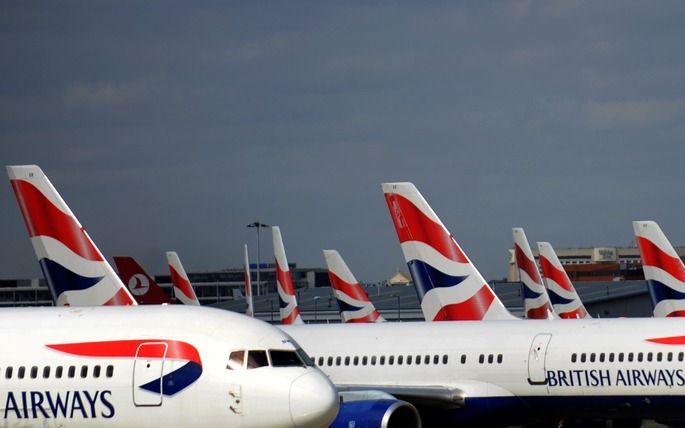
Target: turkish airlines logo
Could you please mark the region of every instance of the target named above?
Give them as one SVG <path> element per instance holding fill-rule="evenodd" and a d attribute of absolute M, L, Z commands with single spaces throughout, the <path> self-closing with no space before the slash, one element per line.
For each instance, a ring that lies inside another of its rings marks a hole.
<path fill-rule="evenodd" d="M 144 275 L 139 273 L 134 275 L 129 279 L 128 283 L 128 287 L 132 294 L 137 296 L 141 296 L 145 294 L 149 291 L 150 286 L 148 278 Z"/>

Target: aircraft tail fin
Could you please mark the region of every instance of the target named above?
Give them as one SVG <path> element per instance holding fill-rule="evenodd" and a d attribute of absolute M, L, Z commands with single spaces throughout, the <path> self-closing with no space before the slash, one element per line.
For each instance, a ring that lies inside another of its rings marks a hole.
<path fill-rule="evenodd" d="M 245 297 L 247 304 L 246 315 L 254 318 L 254 310 L 252 292 L 252 288 L 250 267 L 249 260 L 248 251 L 248 247 L 245 243 L 244 248 L 244 259 L 245 281 Z"/>
<path fill-rule="evenodd" d="M 278 226 L 272 226 L 272 234 L 277 275 L 277 291 L 279 296 L 281 324 L 303 324 L 294 286 L 290 272 L 280 229 Z"/>
<path fill-rule="evenodd" d="M 548 295 L 539 272 L 535 259 L 528 242 L 524 229 L 516 227 L 512 229 L 514 245 L 514 255 L 516 264 L 522 284 L 525 316 L 529 319 L 552 319 L 556 318 Z"/>
<path fill-rule="evenodd" d="M 174 294 L 177 300 L 186 305 L 201 305 L 183 267 L 177 253 L 173 251 L 168 251 L 166 254 L 171 278 L 174 290 Z"/>
<path fill-rule="evenodd" d="M 555 311 L 559 317 L 564 319 L 587 318 L 591 318 L 583 304 L 574 287 L 550 243 L 546 242 L 538 242 L 539 258 L 547 291 Z"/>
<path fill-rule="evenodd" d="M 125 256 L 114 256 L 113 259 L 118 272 L 122 280 L 127 286 L 129 291 L 134 297 L 139 304 L 171 304 L 173 302 L 160 286 L 155 282 L 154 278 L 145 271 L 133 257 Z"/>

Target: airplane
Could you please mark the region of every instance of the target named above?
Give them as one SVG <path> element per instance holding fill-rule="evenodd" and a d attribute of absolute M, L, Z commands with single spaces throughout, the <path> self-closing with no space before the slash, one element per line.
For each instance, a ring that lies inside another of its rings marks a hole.
<path fill-rule="evenodd" d="M 176 252 L 172 251 L 168 251 L 166 254 L 171 278 L 173 285 L 174 294 L 177 300 L 186 305 L 200 305 L 200 303 Z"/>
<path fill-rule="evenodd" d="M 133 257 L 125 256 L 114 256 L 113 259 L 118 272 L 122 280 L 127 286 L 129 291 L 134 297 L 139 304 L 171 304 L 175 303 L 155 281 L 153 277 L 146 272 Z"/>
<path fill-rule="evenodd" d="M 514 256 L 522 285 L 523 292 L 525 317 L 529 319 L 552 319 L 556 317 L 546 290 L 536 264 L 535 259 L 531 250 L 523 228 L 516 227 L 512 229 L 514 244 Z"/>
<path fill-rule="evenodd" d="M 656 317 L 685 317 L 685 266 L 675 250 L 657 223 L 653 221 L 634 221 L 633 227 L 642 262 L 643 269 L 654 308 L 652 313 Z"/>
<path fill-rule="evenodd" d="M 277 290 L 279 297 L 281 324 L 287 325 L 290 324 L 302 324 L 303 321 L 301 317 L 296 295 L 286 256 L 281 233 L 279 226 L 272 226 L 272 234 L 274 250 L 277 279 Z"/>
<path fill-rule="evenodd" d="M 37 165 L 7 166 L 8 175 L 29 234 L 30 239 L 56 306 L 123 305 L 137 305 L 136 301 L 109 264 L 42 170 Z"/>
<path fill-rule="evenodd" d="M 385 322 L 386 320 L 380 315 L 364 290 L 356 279 L 339 253 L 335 250 L 323 250 L 324 257 L 326 262 L 333 293 L 338 303 L 341 319 L 343 323 L 348 323 Z"/>
<path fill-rule="evenodd" d="M 254 318 L 254 306 L 253 301 L 251 281 L 250 268 L 248 254 L 248 248 L 246 244 L 244 246 L 244 259 L 245 281 L 245 297 L 247 304 L 246 315 Z"/>
<path fill-rule="evenodd" d="M 122 426 L 153 427 L 221 426 L 226 427 L 299 427 L 320 428 L 332 422 L 338 412 L 339 402 L 337 391 L 324 374 L 314 367 L 306 353 L 287 335 L 266 323 L 224 310 L 178 305 L 150 305 L 133 307 L 106 307 L 8 308 L 0 310 L 0 340 L 6 344 L 0 354 L 0 413 L 3 426 L 42 427 L 118 427 Z"/>
<path fill-rule="evenodd" d="M 449 423 L 477 426 L 524 423 L 541 419 L 557 421 L 564 418 L 595 417 L 638 422 L 642 419 L 684 420 L 682 409 L 685 404 L 685 324 L 669 318 L 647 318 L 643 319 L 604 319 L 491 321 L 427 322 L 287 326 L 280 327 L 303 346 L 340 390 L 362 391 L 367 390 L 380 391 L 417 406 L 425 426 Z M 403 245 L 405 253 L 413 254 L 418 266 L 426 259 L 442 268 L 448 279 L 459 277 L 459 283 L 478 288 L 482 282 L 479 277 L 472 279 L 451 265 L 468 259 L 441 224 L 431 209 L 422 206 L 420 210 L 407 210 L 407 196 L 415 201 L 420 195 L 412 183 L 383 183 L 383 189 L 391 208 L 396 207 L 393 216 L 402 243 L 420 240 L 424 247 L 416 248 Z M 488 314 L 494 299 L 481 299 L 480 318 Z"/>
<path fill-rule="evenodd" d="M 546 286 L 548 294 L 557 315 L 563 319 L 588 318 L 592 318 L 586 309 L 550 243 L 546 242 L 538 242 L 539 258 L 543 274 L 543 280 Z"/>
<path fill-rule="evenodd" d="M 383 185 L 384 196 L 406 261 L 415 285 L 425 320 L 429 321 L 488 320 L 507 320 L 518 319 L 509 312 L 462 250 L 453 237 L 417 189 L 410 183 Z"/>

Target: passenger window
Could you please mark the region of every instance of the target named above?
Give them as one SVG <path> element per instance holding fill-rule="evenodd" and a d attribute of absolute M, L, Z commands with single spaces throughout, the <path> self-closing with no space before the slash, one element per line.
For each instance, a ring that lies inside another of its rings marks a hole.
<path fill-rule="evenodd" d="M 650 353 L 647 353 L 647 361 L 650 362 L 652 361 L 653 356 L 652 352 L 648 352 Z"/>
<path fill-rule="evenodd" d="M 461 363 L 464 364 L 466 363 L 466 355 L 464 354 L 462 354 L 461 359 Z"/>
<path fill-rule="evenodd" d="M 247 368 L 250 369 L 257 369 L 255 368 L 265 367 L 269 365 L 266 353 L 266 351 L 260 350 L 249 350 L 247 354 Z"/>
<path fill-rule="evenodd" d="M 384 365 L 385 363 L 385 356 L 381 356 L 379 359 L 379 361 L 380 365 Z"/>
<path fill-rule="evenodd" d="M 407 357 L 407 365 L 411 365 L 412 363 L 412 357 L 413 356 L 409 355 Z"/>
<path fill-rule="evenodd" d="M 371 365 L 374 365 L 375 367 L 377 358 L 376 356 L 372 356 L 371 359 Z"/>
<path fill-rule="evenodd" d="M 595 362 L 595 353 L 591 353 L 590 356 L 590 362 Z"/>
<path fill-rule="evenodd" d="M 580 356 L 580 361 L 581 363 L 585 363 L 586 361 L 586 354 L 584 353 L 583 352 Z"/>
<path fill-rule="evenodd" d="M 57 379 L 61 379 L 63 374 L 63 367 L 61 366 L 57 366 L 55 372 L 55 376 Z"/>
<path fill-rule="evenodd" d="M 336 366 L 340 366 L 342 360 L 340 356 L 338 356 L 337 358 L 336 356 L 335 364 Z"/>
<path fill-rule="evenodd" d="M 11 379 L 12 377 L 13 372 L 13 368 L 11 367 L 7 367 L 5 371 L 5 378 L 7 379 Z"/>
<path fill-rule="evenodd" d="M 433 364 L 435 365 L 439 364 L 440 357 L 438 356 L 440 355 L 434 355 L 433 360 Z"/>
<path fill-rule="evenodd" d="M 31 379 L 36 379 L 38 374 L 38 367 L 34 366 L 33 366 L 30 371 L 30 375 Z"/>
<path fill-rule="evenodd" d="M 619 353 L 618 356 L 618 360 L 619 362 L 623 362 L 624 360 L 624 353 Z"/>
<path fill-rule="evenodd" d="M 81 367 L 80 373 L 80 377 L 82 378 L 86 378 L 88 374 L 88 366 L 85 366 L 85 365 Z"/>
<path fill-rule="evenodd" d="M 643 353 L 641 352 L 637 354 L 637 358 L 638 362 L 642 362 L 643 360 Z"/>
<path fill-rule="evenodd" d="M 448 355 L 444 354 L 442 360 L 442 364 L 444 365 L 448 364 Z"/>
<path fill-rule="evenodd" d="M 45 379 L 49 378 L 50 376 L 50 366 L 45 366 L 43 369 L 42 377 Z"/>
<path fill-rule="evenodd" d="M 500 364 L 501 364 L 503 360 L 503 356 L 502 354 L 498 354 L 497 359 L 497 363 Z"/>
<path fill-rule="evenodd" d="M 362 365 L 365 366 L 366 366 L 368 362 L 368 358 L 367 356 L 363 356 L 362 361 Z"/>
<path fill-rule="evenodd" d="M 114 369 L 113 365 L 108 365 L 106 371 L 106 376 L 107 378 L 111 378 L 113 377 L 113 373 Z"/>
<path fill-rule="evenodd" d="M 659 352 L 656 354 L 656 358 L 658 362 L 661 362 L 662 360 L 662 356 L 663 356 L 661 352 Z"/>
<path fill-rule="evenodd" d="M 357 356 L 355 356 L 353 360 L 353 363 L 356 367 L 359 363 L 359 357 Z"/>
<path fill-rule="evenodd" d="M 350 357 L 348 356 L 346 356 L 344 360 L 344 364 L 345 366 L 349 366 L 350 364 Z"/>
<path fill-rule="evenodd" d="M 328 357 L 327 362 L 327 366 L 332 366 L 333 364 L 333 357 Z"/>
<path fill-rule="evenodd" d="M 605 360 L 605 353 L 600 353 L 599 356 L 599 362 L 602 362 L 602 364 Z"/>
<path fill-rule="evenodd" d="M 23 379 L 25 375 L 25 368 L 24 366 L 20 366 L 18 370 L 18 376 L 16 376 L 20 379 Z"/>
<path fill-rule="evenodd" d="M 611 363 L 613 363 L 615 358 L 615 354 L 612 352 L 613 353 L 609 353 L 608 358 L 609 356 L 608 361 Z"/>
<path fill-rule="evenodd" d="M 421 364 L 421 360 L 420 356 L 417 355 L 415 359 L 415 365 L 419 365 Z"/>
<path fill-rule="evenodd" d="M 667 361 L 671 362 L 673 359 L 673 353 L 671 352 L 670 351 L 667 355 Z"/>
<path fill-rule="evenodd" d="M 100 376 L 101 371 L 101 367 L 99 365 L 95 365 L 93 371 L 93 377 L 95 378 L 99 378 Z"/>
<path fill-rule="evenodd" d="M 394 365 L 394 356 L 389 356 L 388 359 L 388 364 L 390 365 Z"/>
<path fill-rule="evenodd" d="M 484 363 L 485 359 L 484 354 L 480 354 L 479 357 L 479 363 L 482 364 Z"/>
<path fill-rule="evenodd" d="M 489 354 L 488 357 L 488 364 L 492 364 L 494 360 L 494 356 L 493 354 Z"/>
<path fill-rule="evenodd" d="M 633 360 L 633 356 L 634 356 L 632 352 L 630 353 L 628 353 L 628 359 L 627 357 L 628 362 L 632 362 Z"/>
<path fill-rule="evenodd" d="M 424 364 L 428 365 L 429 363 L 430 365 L 430 357 L 429 355 L 425 355 L 424 360 Z"/>
<path fill-rule="evenodd" d="M 573 353 L 571 357 L 571 361 L 572 363 L 576 363 L 577 359 L 577 354 L 575 353 Z"/>
<path fill-rule="evenodd" d="M 401 355 L 399 355 L 397 359 L 397 363 L 398 365 L 402 365 L 403 363 L 403 356 Z"/>
<path fill-rule="evenodd" d="M 69 366 L 68 371 L 68 378 L 74 378 L 75 374 L 75 366 Z"/>
<path fill-rule="evenodd" d="M 685 355 L 685 353 L 681 352 L 679 352 L 678 357 L 678 361 L 682 362 Z"/>
<path fill-rule="evenodd" d="M 318 366 L 323 366 L 324 362 L 324 358 L 322 357 L 318 357 Z"/>
<path fill-rule="evenodd" d="M 235 351 L 231 352 L 229 356 L 229 360 L 226 368 L 230 370 L 237 370 L 243 367 L 245 351 L 241 350 L 239 351 Z"/>

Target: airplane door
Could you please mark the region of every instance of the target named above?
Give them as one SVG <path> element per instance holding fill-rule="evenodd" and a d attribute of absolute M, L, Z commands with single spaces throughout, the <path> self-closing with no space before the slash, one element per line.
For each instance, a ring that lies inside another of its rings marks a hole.
<path fill-rule="evenodd" d="M 553 335 L 544 333 L 536 335 L 531 344 L 529 352 L 528 365 L 528 380 L 531 385 L 543 385 L 547 383 L 545 364 L 546 355 L 548 346 L 552 336 Z"/>
<path fill-rule="evenodd" d="M 167 350 L 167 344 L 162 342 L 150 342 L 139 345 L 134 362 L 133 377 L 133 398 L 135 406 L 160 406 L 162 403 L 162 379 L 164 363 Z"/>

